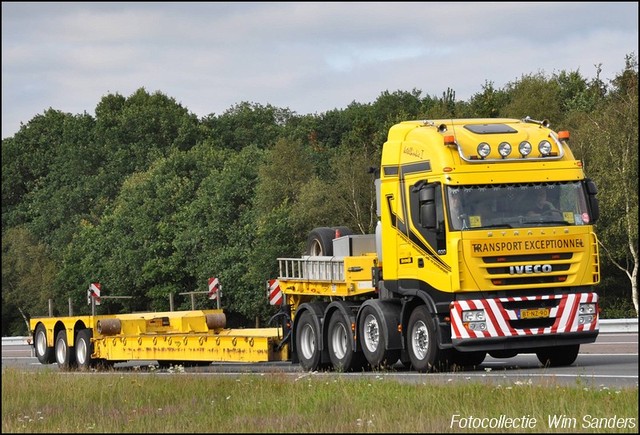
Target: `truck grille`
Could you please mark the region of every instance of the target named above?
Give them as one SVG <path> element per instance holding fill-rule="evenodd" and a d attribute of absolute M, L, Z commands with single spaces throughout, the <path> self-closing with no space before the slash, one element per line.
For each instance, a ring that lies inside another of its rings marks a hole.
<path fill-rule="evenodd" d="M 499 287 L 504 286 L 515 286 L 533 284 L 554 284 L 566 282 L 568 277 L 571 266 L 573 262 L 573 253 L 547 253 L 541 254 L 502 256 L 491 256 L 482 258 L 484 268 L 492 284 Z"/>

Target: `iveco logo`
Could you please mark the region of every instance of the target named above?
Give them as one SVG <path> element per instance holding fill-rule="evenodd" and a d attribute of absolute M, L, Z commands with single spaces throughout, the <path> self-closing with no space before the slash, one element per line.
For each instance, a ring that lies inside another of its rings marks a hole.
<path fill-rule="evenodd" d="M 552 272 L 552 266 L 548 264 L 542 265 L 533 265 L 511 266 L 509 268 L 509 272 L 511 275 L 520 274 L 547 273 Z"/>

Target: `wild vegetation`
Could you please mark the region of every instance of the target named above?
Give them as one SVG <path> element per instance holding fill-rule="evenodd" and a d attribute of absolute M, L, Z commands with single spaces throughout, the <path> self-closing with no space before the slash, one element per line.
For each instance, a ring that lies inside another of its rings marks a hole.
<path fill-rule="evenodd" d="M 408 383 L 388 379 L 384 376 L 349 378 L 336 373 L 322 376 L 306 373 L 292 378 L 281 373 L 233 375 L 228 376 L 179 373 L 106 373 L 66 374 L 55 370 L 31 371 L 2 369 L 2 433 L 559 433 L 638 433 L 638 387 L 609 388 L 578 383 L 569 387 L 557 385 L 535 385 L 527 381 L 488 385 L 478 382 L 435 383 L 425 375 L 424 382 Z"/>
<path fill-rule="evenodd" d="M 242 102 L 223 113 L 199 118 L 169 96 L 141 88 L 128 97 L 116 93 L 103 96 L 95 108 L 95 115 L 65 113 L 51 108 L 32 118 L 13 136 L 2 140 L 2 335 L 27 335 L 26 317 L 48 314 L 48 300 L 54 300 L 54 314 L 67 314 L 69 298 L 76 314 L 89 313 L 85 295 L 90 282 L 100 282 L 105 295 L 133 296 L 129 299 L 103 300 L 99 313 L 169 309 L 169 294 L 174 294 L 177 308 L 190 308 L 190 298 L 179 293 L 207 289 L 207 278 L 215 276 L 221 280 L 229 327 L 264 323 L 274 311 L 265 301 L 265 282 L 277 275 L 277 257 L 301 255 L 308 232 L 314 227 L 344 225 L 364 234 L 375 228 L 375 194 L 369 168 L 377 165 L 389 126 L 402 120 L 477 117 L 501 117 L 549 119 L 554 130 L 570 130 L 572 150 L 599 187 L 601 218 L 596 227 L 600 242 L 602 281 L 598 288 L 604 318 L 637 316 L 638 224 L 638 73 L 636 55 L 628 55 L 625 69 L 610 83 L 602 82 L 598 66 L 595 79 L 586 80 L 578 71 L 562 71 L 553 75 L 527 74 L 498 90 L 489 81 L 467 101 L 456 101 L 454 90 L 448 89 L 439 96 L 423 95 L 421 90 L 382 92 L 372 104 L 352 103 L 348 107 L 311 115 L 299 115 L 286 108 Z M 211 304 L 205 297 L 196 300 L 200 309 Z"/>

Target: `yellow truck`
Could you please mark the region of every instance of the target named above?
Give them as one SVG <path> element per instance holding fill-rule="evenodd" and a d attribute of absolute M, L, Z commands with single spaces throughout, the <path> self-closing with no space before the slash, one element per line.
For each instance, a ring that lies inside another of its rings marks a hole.
<path fill-rule="evenodd" d="M 375 234 L 353 234 L 347 227 L 321 227 L 310 231 L 306 254 L 296 258 L 278 258 L 279 277 L 271 282 L 271 294 L 282 298 L 278 327 L 227 329 L 223 310 L 213 310 L 34 318 L 29 320 L 36 355 L 42 364 L 57 363 L 62 369 L 85 368 L 121 361 L 155 360 L 160 363 L 207 364 L 220 361 L 256 362 L 289 360 L 307 370 L 332 369 L 342 371 L 376 369 L 400 363 L 417 371 L 426 372 L 481 364 L 487 356 L 509 358 L 521 353 L 535 353 L 542 364 L 552 366 L 571 365 L 577 357 L 581 344 L 594 342 L 599 332 L 598 297 L 593 287 L 600 281 L 598 244 L 593 226 L 599 215 L 596 184 L 585 176 L 581 162 L 574 157 L 568 145 L 569 131 L 551 131 L 548 121 L 525 119 L 454 119 L 400 122 L 392 127 L 383 146 L 380 166 L 373 171 L 376 189 L 378 222 Z"/>

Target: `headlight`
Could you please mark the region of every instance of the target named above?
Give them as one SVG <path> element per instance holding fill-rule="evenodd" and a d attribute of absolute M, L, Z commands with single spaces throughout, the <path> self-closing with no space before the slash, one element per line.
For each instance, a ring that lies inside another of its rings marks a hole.
<path fill-rule="evenodd" d="M 580 303 L 578 311 L 578 325 L 586 325 L 591 323 L 595 321 L 597 317 L 597 303 Z"/>
<path fill-rule="evenodd" d="M 484 321 L 485 319 L 485 314 L 484 310 L 475 310 L 471 311 L 463 311 L 462 316 L 462 318 L 463 322 L 467 322 Z"/>
<path fill-rule="evenodd" d="M 485 310 L 471 310 L 467 311 L 463 311 L 462 314 L 463 325 L 469 330 L 476 331 L 483 331 L 487 330 L 486 315 Z"/>
<path fill-rule="evenodd" d="M 596 304 L 594 303 L 581 303 L 579 306 L 579 314 L 594 314 L 596 311 Z"/>

